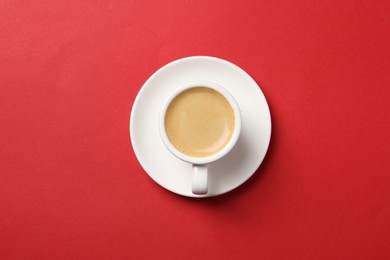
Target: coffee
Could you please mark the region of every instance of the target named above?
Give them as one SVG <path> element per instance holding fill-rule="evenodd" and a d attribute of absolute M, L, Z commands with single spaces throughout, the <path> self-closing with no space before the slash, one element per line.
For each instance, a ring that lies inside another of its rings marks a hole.
<path fill-rule="evenodd" d="M 169 140 L 176 149 L 185 154 L 194 157 L 206 157 L 211 156 L 224 148 L 228 143 L 234 131 L 235 125 L 235 117 L 233 109 L 227 99 L 220 93 L 210 88 L 199 86 L 186 90 L 175 97 L 170 104 L 165 115 L 165 129 Z"/>

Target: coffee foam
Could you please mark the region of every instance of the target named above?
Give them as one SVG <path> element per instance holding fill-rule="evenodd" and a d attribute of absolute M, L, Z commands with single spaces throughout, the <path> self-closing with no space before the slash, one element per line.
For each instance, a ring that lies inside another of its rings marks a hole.
<path fill-rule="evenodd" d="M 214 155 L 225 147 L 229 142 L 233 134 L 235 125 L 235 118 L 234 111 L 226 98 L 218 92 L 210 88 L 199 86 L 184 91 L 174 98 L 167 109 L 165 116 L 165 128 L 168 138 L 174 147 L 181 152 L 189 156 L 196 157 L 208 157 Z"/>

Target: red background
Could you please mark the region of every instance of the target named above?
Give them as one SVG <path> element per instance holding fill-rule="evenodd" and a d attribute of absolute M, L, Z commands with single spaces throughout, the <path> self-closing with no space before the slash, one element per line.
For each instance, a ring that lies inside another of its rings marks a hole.
<path fill-rule="evenodd" d="M 390 113 L 390 5 L 388 1 L 189 1 L 61 1 L 28 1 L 3 0 L 0 4 L 0 259 L 344 259 L 388 259 L 390 234 L 390 154 L 389 149 Z M 226 59 L 242 67 L 259 83 L 269 102 L 273 123 L 273 134 L 268 155 L 254 176 L 237 190 L 219 197 L 199 200 L 180 197 L 161 188 L 148 177 L 135 158 L 129 139 L 129 116 L 136 94 L 149 76 L 160 67 L 176 59 L 193 55 L 210 55 Z"/>

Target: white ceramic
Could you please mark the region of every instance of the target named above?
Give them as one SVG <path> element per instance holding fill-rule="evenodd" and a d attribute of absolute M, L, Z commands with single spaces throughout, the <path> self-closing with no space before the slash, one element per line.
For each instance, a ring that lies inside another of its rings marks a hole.
<path fill-rule="evenodd" d="M 227 90 L 215 83 L 202 80 L 204 81 L 193 81 L 176 88 L 163 104 L 159 119 L 159 129 L 160 135 L 165 145 L 171 153 L 180 159 L 193 165 L 193 171 L 192 191 L 194 194 L 203 195 L 208 193 L 208 164 L 212 163 L 223 157 L 230 152 L 236 143 L 239 137 L 241 128 L 241 117 L 239 108 L 234 98 Z M 194 157 L 186 155 L 175 148 L 170 142 L 165 129 L 165 118 L 166 112 L 170 104 L 175 98 L 179 94 L 189 89 L 200 86 L 205 87 L 215 90 L 225 97 L 234 111 L 235 121 L 235 125 L 233 133 L 229 141 L 224 148 L 212 156 L 204 157 Z"/>
<path fill-rule="evenodd" d="M 156 182 L 163 187 L 173 192 L 184 196 L 201 198 L 214 196 L 226 193 L 238 187 L 253 175 L 263 160 L 269 145 L 271 133 L 271 118 L 267 102 L 262 92 L 257 84 L 247 73 L 237 66 L 227 61 L 218 58 L 203 56 L 193 56 L 174 61 L 164 66 L 154 73 L 145 83 L 135 99 L 131 113 L 130 124 L 130 135 L 132 144 L 136 157 L 147 174 Z M 204 195 L 197 195 L 192 193 L 192 180 L 193 174 L 192 165 L 177 158 L 165 146 L 159 134 L 158 117 L 164 102 L 178 86 L 197 80 L 210 81 L 224 87 L 234 98 L 240 108 L 241 116 L 241 131 L 239 139 L 233 149 L 225 156 L 209 166 L 209 178 L 208 193 Z"/>

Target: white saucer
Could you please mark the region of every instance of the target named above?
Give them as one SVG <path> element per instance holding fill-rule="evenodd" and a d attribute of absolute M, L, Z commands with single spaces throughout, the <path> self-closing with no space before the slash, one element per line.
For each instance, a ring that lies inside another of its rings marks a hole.
<path fill-rule="evenodd" d="M 130 135 L 134 152 L 140 163 L 148 175 L 161 186 L 177 194 L 190 197 L 209 197 L 219 195 L 230 191 L 241 185 L 257 170 L 264 158 L 268 148 L 271 134 L 271 119 L 268 104 L 261 90 L 254 80 L 244 71 L 234 64 L 218 58 L 203 56 L 193 56 L 174 61 L 157 70 L 145 83 L 136 98 L 132 109 L 130 121 Z M 178 159 L 169 152 L 160 138 L 158 127 L 158 115 L 165 99 L 179 86 L 194 80 L 205 80 L 214 82 L 226 88 L 235 98 L 240 108 L 242 117 L 242 125 L 241 134 L 236 145 L 230 153 L 218 161 L 209 166 L 209 193 L 205 195 L 196 195 L 191 192 L 192 166 Z"/>

